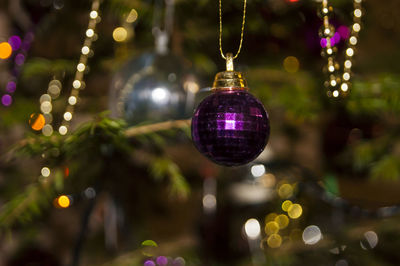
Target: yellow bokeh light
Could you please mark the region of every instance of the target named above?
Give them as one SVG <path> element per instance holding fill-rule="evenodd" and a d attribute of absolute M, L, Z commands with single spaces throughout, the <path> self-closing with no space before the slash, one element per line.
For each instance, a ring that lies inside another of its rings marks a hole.
<path fill-rule="evenodd" d="M 117 42 L 122 42 L 126 40 L 127 38 L 128 33 L 126 29 L 123 27 L 118 27 L 114 29 L 113 34 L 113 39 Z"/>
<path fill-rule="evenodd" d="M 35 114 L 31 114 L 29 121 L 29 124 L 33 130 L 38 131 L 42 129 L 44 127 L 45 123 L 45 117 L 41 114 L 37 114 L 33 113 Z"/>
<path fill-rule="evenodd" d="M 266 234 L 269 235 L 274 234 L 278 232 L 280 228 L 279 229 L 279 225 L 278 223 L 274 221 L 271 221 L 266 224 L 264 229 Z"/>
<path fill-rule="evenodd" d="M 282 214 L 280 215 L 278 215 L 275 219 L 275 221 L 278 225 L 280 229 L 283 229 L 287 227 L 289 223 L 289 219 L 286 215 Z"/>
<path fill-rule="evenodd" d="M 268 246 L 272 248 L 278 248 L 280 247 L 282 243 L 282 239 L 280 235 L 278 234 L 273 234 L 268 237 L 267 242 Z"/>
<path fill-rule="evenodd" d="M 269 222 L 270 221 L 274 221 L 274 220 L 277 216 L 277 214 L 275 213 L 269 213 L 265 218 L 265 223 Z"/>
<path fill-rule="evenodd" d="M 285 200 L 282 204 L 282 210 L 286 212 L 290 209 L 289 208 L 294 204 L 289 200 Z"/>
<path fill-rule="evenodd" d="M 280 186 L 278 190 L 278 193 L 281 198 L 288 198 L 292 196 L 293 194 L 293 187 L 289 184 L 284 184 Z"/>
<path fill-rule="evenodd" d="M 1 42 L 0 45 L 0 59 L 6 59 L 10 57 L 12 53 L 12 49 L 11 45 L 7 42 Z"/>
<path fill-rule="evenodd" d="M 70 205 L 70 201 L 69 197 L 65 195 L 60 195 L 62 196 L 58 197 L 57 201 L 58 205 L 62 208 L 68 208 Z"/>
<path fill-rule="evenodd" d="M 299 61 L 296 57 L 292 56 L 289 56 L 284 59 L 283 64 L 285 70 L 290 73 L 294 73 L 298 71 L 299 67 Z"/>
<path fill-rule="evenodd" d="M 299 218 L 302 214 L 303 211 L 301 205 L 299 204 L 293 204 L 288 210 L 288 214 L 290 218 L 295 219 Z"/>
<path fill-rule="evenodd" d="M 138 16 L 138 14 L 136 10 L 135 9 L 131 9 L 131 10 L 126 19 L 126 22 L 131 23 L 135 22 L 137 20 Z"/>

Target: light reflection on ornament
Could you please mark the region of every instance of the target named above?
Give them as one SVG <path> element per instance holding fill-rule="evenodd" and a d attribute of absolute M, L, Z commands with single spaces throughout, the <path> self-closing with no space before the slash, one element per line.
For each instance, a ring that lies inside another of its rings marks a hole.
<path fill-rule="evenodd" d="M 245 232 L 248 238 L 253 239 L 257 239 L 260 235 L 261 230 L 260 227 L 259 221 L 253 218 L 252 218 L 248 220 L 247 220 L 244 226 Z"/>
<path fill-rule="evenodd" d="M 168 103 L 170 97 L 170 93 L 169 92 L 166 88 L 160 87 L 153 89 L 152 94 L 151 92 L 151 97 L 154 103 L 155 102 L 157 104 L 163 105 Z"/>
<path fill-rule="evenodd" d="M 310 225 L 304 229 L 302 236 L 302 238 L 305 244 L 309 245 L 313 245 L 317 243 L 322 239 L 322 235 L 321 231 L 319 227 L 315 225 Z"/>

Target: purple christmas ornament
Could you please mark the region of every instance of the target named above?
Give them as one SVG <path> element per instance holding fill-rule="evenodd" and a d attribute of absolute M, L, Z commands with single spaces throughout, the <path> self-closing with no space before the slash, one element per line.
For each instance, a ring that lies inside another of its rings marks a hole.
<path fill-rule="evenodd" d="M 269 138 L 270 128 L 268 115 L 260 101 L 247 92 L 247 85 L 243 75 L 239 72 L 233 71 L 233 68 L 227 68 L 228 71 L 218 73 L 215 79 L 213 87 L 214 93 L 206 98 L 201 102 L 196 110 L 192 119 L 192 138 L 196 147 L 200 152 L 211 160 L 218 164 L 232 166 L 245 164 L 253 160 L 264 150 Z"/>

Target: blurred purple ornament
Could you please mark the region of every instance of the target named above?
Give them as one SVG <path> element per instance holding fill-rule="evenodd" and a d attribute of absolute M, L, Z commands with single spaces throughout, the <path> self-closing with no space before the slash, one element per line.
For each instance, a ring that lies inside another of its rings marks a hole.
<path fill-rule="evenodd" d="M 324 48 L 326 47 L 327 43 L 327 39 L 325 38 L 321 38 L 320 43 L 321 47 Z"/>
<path fill-rule="evenodd" d="M 20 37 L 16 35 L 11 36 L 8 40 L 8 42 L 12 48 L 13 52 L 14 51 L 18 50 L 21 46 L 21 44 L 22 42 Z"/>
<path fill-rule="evenodd" d="M 1 101 L 4 106 L 10 106 L 12 103 L 12 97 L 10 95 L 6 94 L 2 96 Z"/>
<path fill-rule="evenodd" d="M 146 266 L 156 266 L 155 262 L 151 260 L 146 260 L 143 265 Z"/>
<path fill-rule="evenodd" d="M 339 32 L 335 32 L 335 33 L 332 39 L 334 40 L 335 44 L 338 44 L 340 42 L 341 38 L 341 36 Z"/>
<path fill-rule="evenodd" d="M 348 39 L 350 35 L 350 31 L 349 28 L 343 25 L 341 26 L 339 26 L 337 30 L 338 34 L 339 33 L 341 38 L 344 39 Z"/>
<path fill-rule="evenodd" d="M 158 257 L 157 257 L 156 261 L 157 265 L 162 266 L 166 266 L 168 263 L 168 259 L 164 256 L 160 256 Z"/>
<path fill-rule="evenodd" d="M 216 163 L 229 166 L 240 165 L 245 164 L 255 159 L 263 150 L 268 142 L 270 129 L 268 116 L 261 102 L 242 88 L 234 88 L 231 90 L 218 90 L 203 100 L 199 105 L 192 119 L 192 138 L 197 149 L 204 155 Z"/>
<path fill-rule="evenodd" d="M 20 53 L 16 55 L 15 60 L 16 65 L 21 66 L 23 63 L 24 65 L 25 60 L 25 56 L 22 54 Z"/>
<path fill-rule="evenodd" d="M 11 93 L 15 92 L 16 88 L 16 82 L 14 81 L 9 81 L 6 86 L 6 88 L 7 92 Z"/>

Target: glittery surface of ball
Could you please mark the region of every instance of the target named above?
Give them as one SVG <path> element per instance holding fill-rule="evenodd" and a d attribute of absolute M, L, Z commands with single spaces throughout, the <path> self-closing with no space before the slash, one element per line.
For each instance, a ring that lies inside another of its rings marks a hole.
<path fill-rule="evenodd" d="M 260 101 L 246 91 L 242 90 L 233 90 L 225 91 L 221 90 L 215 92 L 206 98 L 201 102 L 196 110 L 192 119 L 192 138 L 196 147 L 200 152 L 213 161 L 218 164 L 232 166 L 245 164 L 253 160 L 264 150 L 269 138 L 270 128 L 268 115 Z"/>

